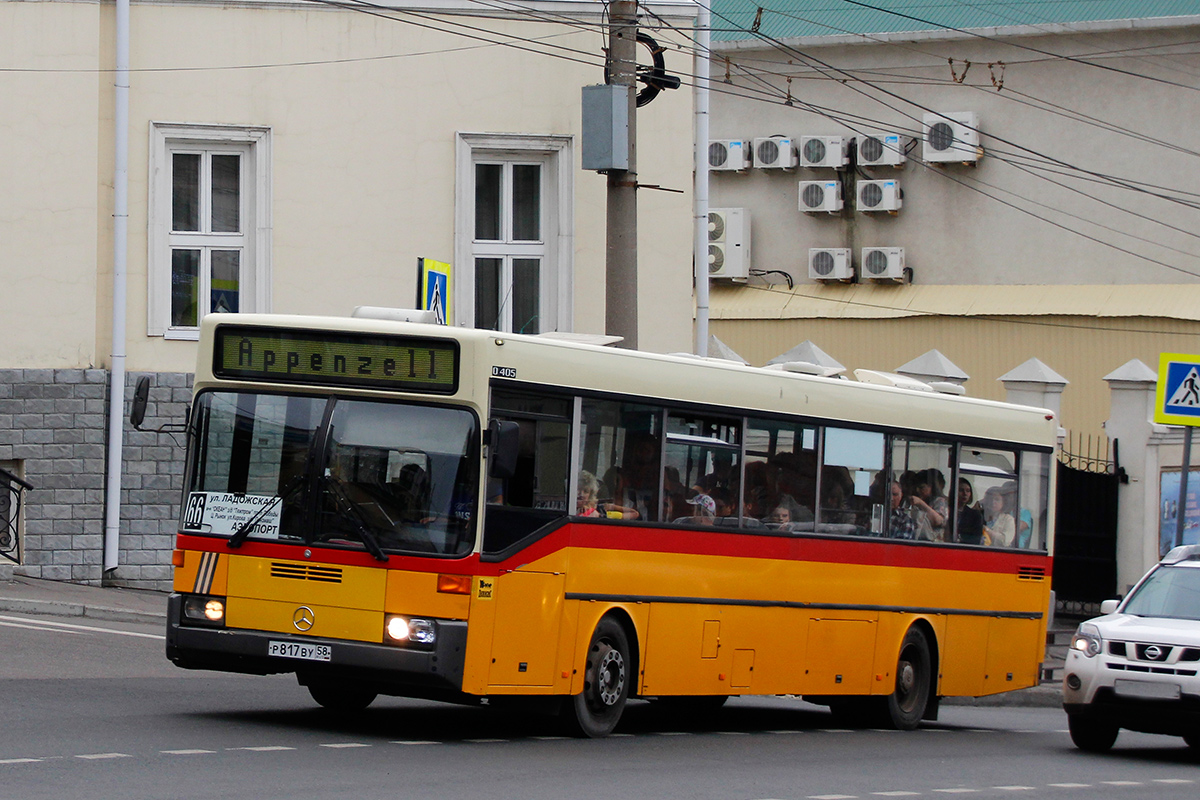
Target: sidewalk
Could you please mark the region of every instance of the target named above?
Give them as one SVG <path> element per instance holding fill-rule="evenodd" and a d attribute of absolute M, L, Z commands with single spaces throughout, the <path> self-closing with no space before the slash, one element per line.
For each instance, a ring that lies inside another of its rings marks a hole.
<path fill-rule="evenodd" d="M 153 591 L 110 587 L 99 587 L 22 577 L 15 577 L 9 580 L 0 580 L 0 612 L 87 617 L 98 620 L 164 623 L 166 615 L 166 593 Z"/>

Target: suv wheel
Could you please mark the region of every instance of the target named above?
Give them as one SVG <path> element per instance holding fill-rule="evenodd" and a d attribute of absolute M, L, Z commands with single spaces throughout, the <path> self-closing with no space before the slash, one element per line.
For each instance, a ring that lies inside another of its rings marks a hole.
<path fill-rule="evenodd" d="M 1087 752 L 1098 753 L 1107 752 L 1114 744 L 1119 732 L 1119 726 L 1106 721 L 1091 719 L 1086 719 L 1079 716 L 1073 715 L 1068 717 L 1069 731 L 1072 741 L 1078 748 Z"/>

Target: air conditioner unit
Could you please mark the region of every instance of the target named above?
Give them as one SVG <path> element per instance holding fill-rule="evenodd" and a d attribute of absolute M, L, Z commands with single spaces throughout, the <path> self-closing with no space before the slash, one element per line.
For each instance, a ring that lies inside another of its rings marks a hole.
<path fill-rule="evenodd" d="M 743 140 L 711 140 L 709 147 L 709 165 L 711 170 L 728 171 L 743 171 L 751 168 L 752 156 L 750 144 Z"/>
<path fill-rule="evenodd" d="M 850 138 L 839 136 L 801 136 L 799 152 L 801 166 L 812 168 L 840 168 L 846 166 L 849 161 L 849 148 Z"/>
<path fill-rule="evenodd" d="M 772 169 L 794 169 L 797 165 L 797 157 L 794 144 L 790 137 L 774 136 L 765 138 L 754 138 L 753 143 L 753 164 L 755 168 Z"/>
<path fill-rule="evenodd" d="M 856 207 L 859 212 L 869 213 L 882 212 L 897 212 L 902 206 L 902 192 L 897 180 L 860 180 L 857 185 L 856 192 Z"/>
<path fill-rule="evenodd" d="M 861 274 L 864 279 L 895 282 L 902 282 L 905 278 L 905 265 L 904 248 L 894 247 L 864 247 L 861 251 L 861 260 L 860 264 Z"/>
<path fill-rule="evenodd" d="M 806 212 L 822 212 L 835 213 L 841 210 L 844 204 L 840 179 L 822 181 L 799 181 L 799 210 Z"/>
<path fill-rule="evenodd" d="M 743 279 L 748 277 L 750 261 L 750 216 L 748 210 L 743 208 L 711 208 L 708 217 L 708 270 L 710 278 Z"/>
<path fill-rule="evenodd" d="M 907 152 L 913 138 L 895 133 L 868 133 L 857 138 L 857 145 L 858 165 L 863 166 L 901 166 L 907 161 Z"/>
<path fill-rule="evenodd" d="M 923 157 L 926 162 L 939 163 L 955 162 L 966 163 L 975 163 L 980 157 L 979 118 L 976 112 L 945 112 L 923 114 Z"/>
<path fill-rule="evenodd" d="M 808 250 L 809 275 L 810 279 L 821 281 L 843 281 L 854 280 L 854 271 L 852 261 L 852 251 L 848 248 L 813 248 Z"/>

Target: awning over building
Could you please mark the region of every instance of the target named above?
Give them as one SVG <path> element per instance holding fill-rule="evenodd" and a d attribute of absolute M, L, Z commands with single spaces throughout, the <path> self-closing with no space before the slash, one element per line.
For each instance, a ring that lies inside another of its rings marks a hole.
<path fill-rule="evenodd" d="M 918 285 L 896 286 L 869 284 L 801 284 L 790 290 L 783 286 L 713 286 L 710 295 L 710 315 L 712 319 L 882 319 L 927 316 L 981 317 L 1044 316 L 1080 316 L 1104 318 L 1148 317 L 1200 321 L 1200 284 L 1142 285 Z"/>

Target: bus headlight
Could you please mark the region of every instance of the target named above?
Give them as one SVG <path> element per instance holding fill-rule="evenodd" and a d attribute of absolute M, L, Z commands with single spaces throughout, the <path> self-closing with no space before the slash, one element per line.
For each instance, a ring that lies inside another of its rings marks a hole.
<path fill-rule="evenodd" d="M 1102 649 L 1102 641 L 1099 630 L 1094 624 L 1083 623 L 1078 628 L 1071 642 L 1071 649 L 1089 658 L 1098 655 Z"/>
<path fill-rule="evenodd" d="M 185 620 L 213 627 L 223 627 L 225 622 L 225 598 L 201 595 L 192 595 L 183 599 L 182 612 Z"/>
<path fill-rule="evenodd" d="M 392 644 L 422 647 L 431 647 L 436 643 L 437 633 L 436 623 L 432 620 L 421 618 L 397 616 L 388 616 L 385 622 L 385 641 Z"/>

